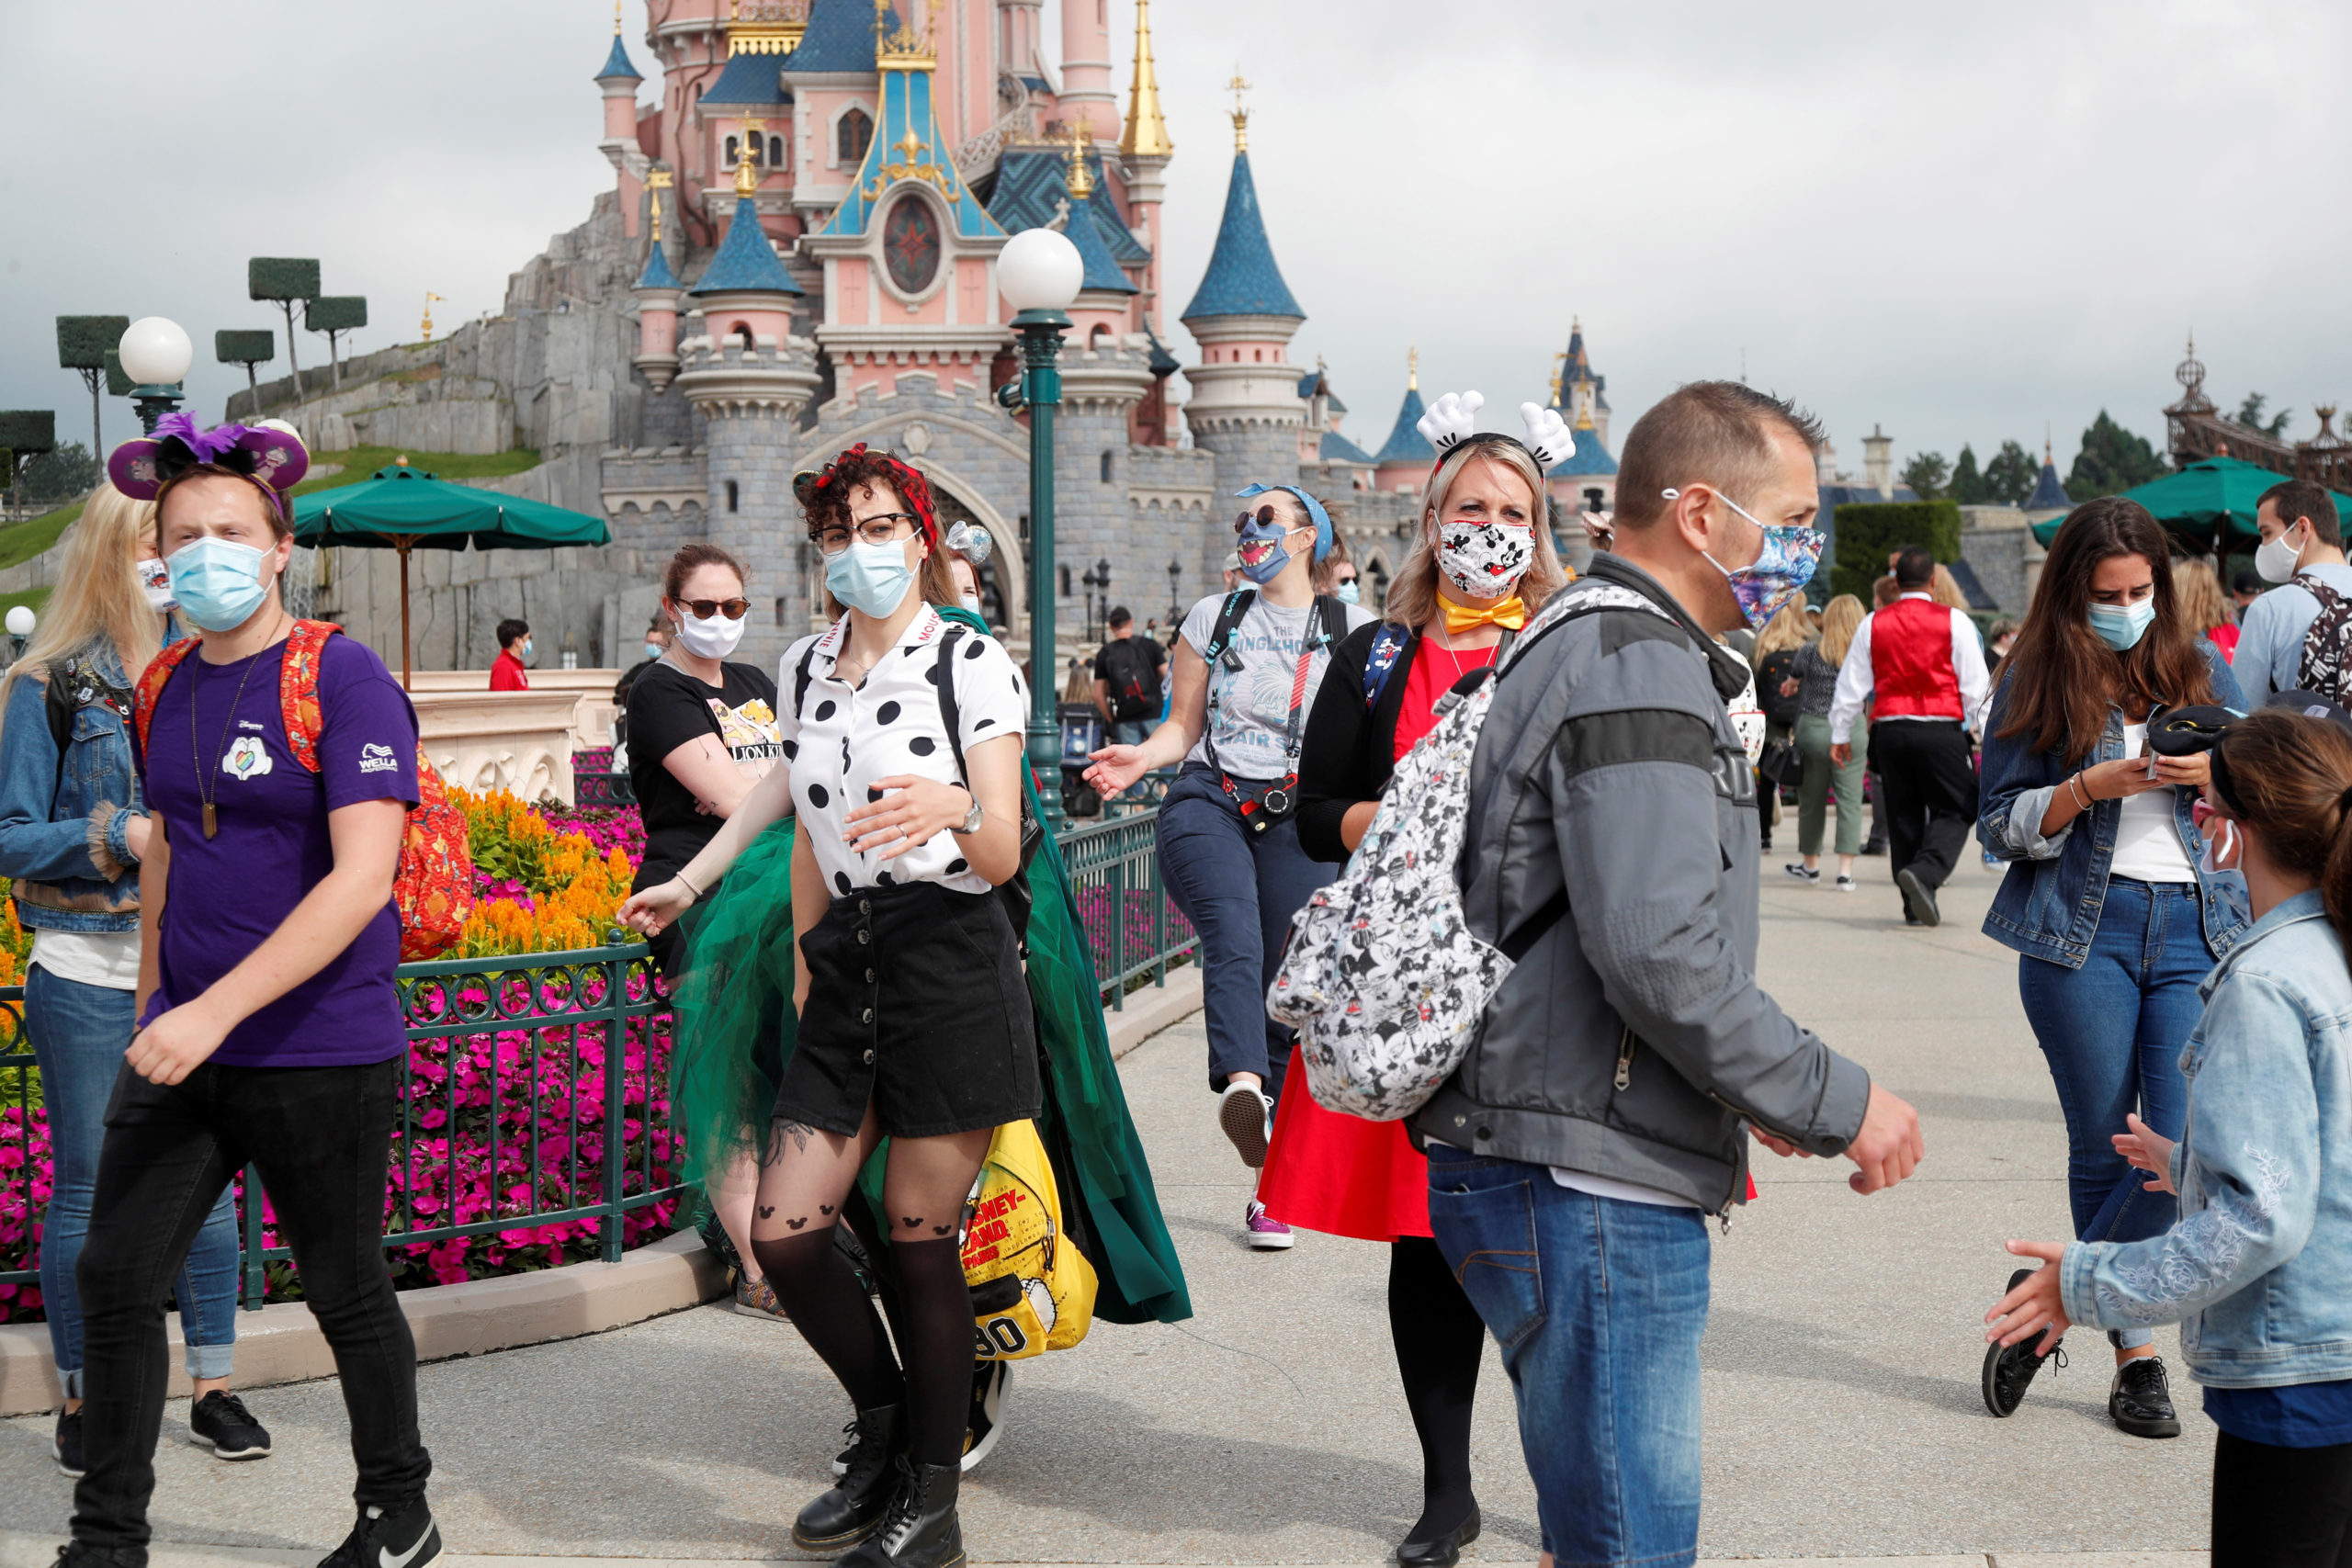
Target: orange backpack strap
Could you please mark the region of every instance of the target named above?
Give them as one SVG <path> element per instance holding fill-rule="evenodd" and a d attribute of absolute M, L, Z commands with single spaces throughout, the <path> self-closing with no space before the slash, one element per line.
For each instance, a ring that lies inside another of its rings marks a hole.
<path fill-rule="evenodd" d="M 289 750 L 303 767 L 315 774 L 321 768 L 317 750 L 324 720 L 317 691 L 323 650 L 329 637 L 344 629 L 336 624 L 312 620 L 298 620 L 288 638 L 281 668 L 280 693 L 281 714 Z"/>
<path fill-rule="evenodd" d="M 143 758 L 153 712 L 161 693 L 170 676 L 187 656 L 198 646 L 198 639 L 191 635 L 163 648 L 141 673 L 135 687 L 134 701 L 134 728 L 141 754 Z"/>

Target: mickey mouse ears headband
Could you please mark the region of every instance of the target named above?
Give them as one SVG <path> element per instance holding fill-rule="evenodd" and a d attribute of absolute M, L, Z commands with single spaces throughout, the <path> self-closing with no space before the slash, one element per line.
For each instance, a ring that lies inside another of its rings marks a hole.
<path fill-rule="evenodd" d="M 1498 433 L 1480 433 L 1475 427 L 1475 416 L 1487 400 L 1479 391 L 1442 394 L 1419 421 L 1416 429 L 1438 448 L 1440 466 L 1464 443 L 1472 441 L 1521 446 L 1534 458 L 1540 470 L 1548 473 L 1574 452 L 1574 436 L 1558 410 L 1524 402 L 1519 406 L 1526 438 L 1523 442 Z"/>
<path fill-rule="evenodd" d="M 159 419 L 153 436 L 135 438 L 119 444 L 107 457 L 107 477 L 119 491 L 138 500 L 153 500 L 166 483 L 202 466 L 222 468 L 252 480 L 270 494 L 283 514 L 286 493 L 306 475 L 311 460 L 298 431 L 281 421 L 268 420 L 251 426 L 228 423 L 205 432 L 187 414 L 175 412 Z"/>
<path fill-rule="evenodd" d="M 792 481 L 795 496 L 806 512 L 836 501 L 846 509 L 846 494 L 834 491 L 836 486 L 845 487 L 873 478 L 886 478 L 915 514 L 924 538 L 935 546 L 941 542 L 934 504 L 927 481 L 918 470 L 887 453 L 873 451 L 863 442 L 841 453 L 820 471 L 797 473 Z"/>

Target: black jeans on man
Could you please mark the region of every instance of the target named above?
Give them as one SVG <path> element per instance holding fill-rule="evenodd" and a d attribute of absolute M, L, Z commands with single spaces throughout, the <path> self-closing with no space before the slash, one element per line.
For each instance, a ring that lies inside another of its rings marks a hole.
<path fill-rule="evenodd" d="M 336 1360 L 352 1436 L 358 1504 L 390 1510 L 424 1491 L 431 1466 L 418 1430 L 414 1347 L 380 1247 L 399 1060 L 364 1066 L 279 1068 L 200 1065 L 178 1086 L 160 1087 L 124 1068 L 108 1104 L 90 1224 L 76 1272 L 85 1317 L 86 1475 L 76 1484 L 73 1537 L 92 1546 L 143 1551 L 169 1364 L 162 1303 L 218 1195 L 247 1161 L 257 1167 L 281 1234 L 291 1247 L 308 1303 Z"/>
<path fill-rule="evenodd" d="M 1892 874 L 1909 869 L 1931 890 L 1946 883 L 1964 849 L 1977 814 L 1978 784 L 1966 731 L 1957 720 L 1882 719 L 1871 726 L 1869 755 L 1883 782 Z"/>

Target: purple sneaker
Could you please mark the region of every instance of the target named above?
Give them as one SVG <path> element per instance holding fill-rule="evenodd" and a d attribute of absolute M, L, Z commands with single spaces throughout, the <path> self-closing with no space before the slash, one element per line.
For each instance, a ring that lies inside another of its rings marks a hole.
<path fill-rule="evenodd" d="M 1293 1247 L 1295 1239 L 1291 1227 L 1272 1218 L 1261 1202 L 1252 1198 L 1245 1209 L 1244 1238 L 1250 1247 L 1259 1250 L 1283 1250 Z"/>

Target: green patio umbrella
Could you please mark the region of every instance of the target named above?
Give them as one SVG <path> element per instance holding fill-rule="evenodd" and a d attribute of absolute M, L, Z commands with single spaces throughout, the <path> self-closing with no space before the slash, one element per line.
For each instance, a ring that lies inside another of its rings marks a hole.
<path fill-rule="evenodd" d="M 405 457 L 365 481 L 295 498 L 295 538 L 303 546 L 340 545 L 396 549 L 401 564 L 403 687 L 411 684 L 409 554 L 413 547 L 445 549 L 541 549 L 608 544 L 611 536 L 604 520 L 548 503 L 450 482 L 405 466 Z"/>
<path fill-rule="evenodd" d="M 2240 536 L 2249 538 L 2256 536 L 2256 513 L 2260 494 L 2289 477 L 2270 469 L 2227 457 L 2207 458 L 2122 493 L 2123 497 L 2143 505 L 2159 523 L 2207 550 Z M 2034 524 L 2031 530 L 2037 541 L 2046 547 L 2053 541 L 2064 517 Z M 2340 513 L 2352 509 L 2352 496 L 2335 496 Z"/>

